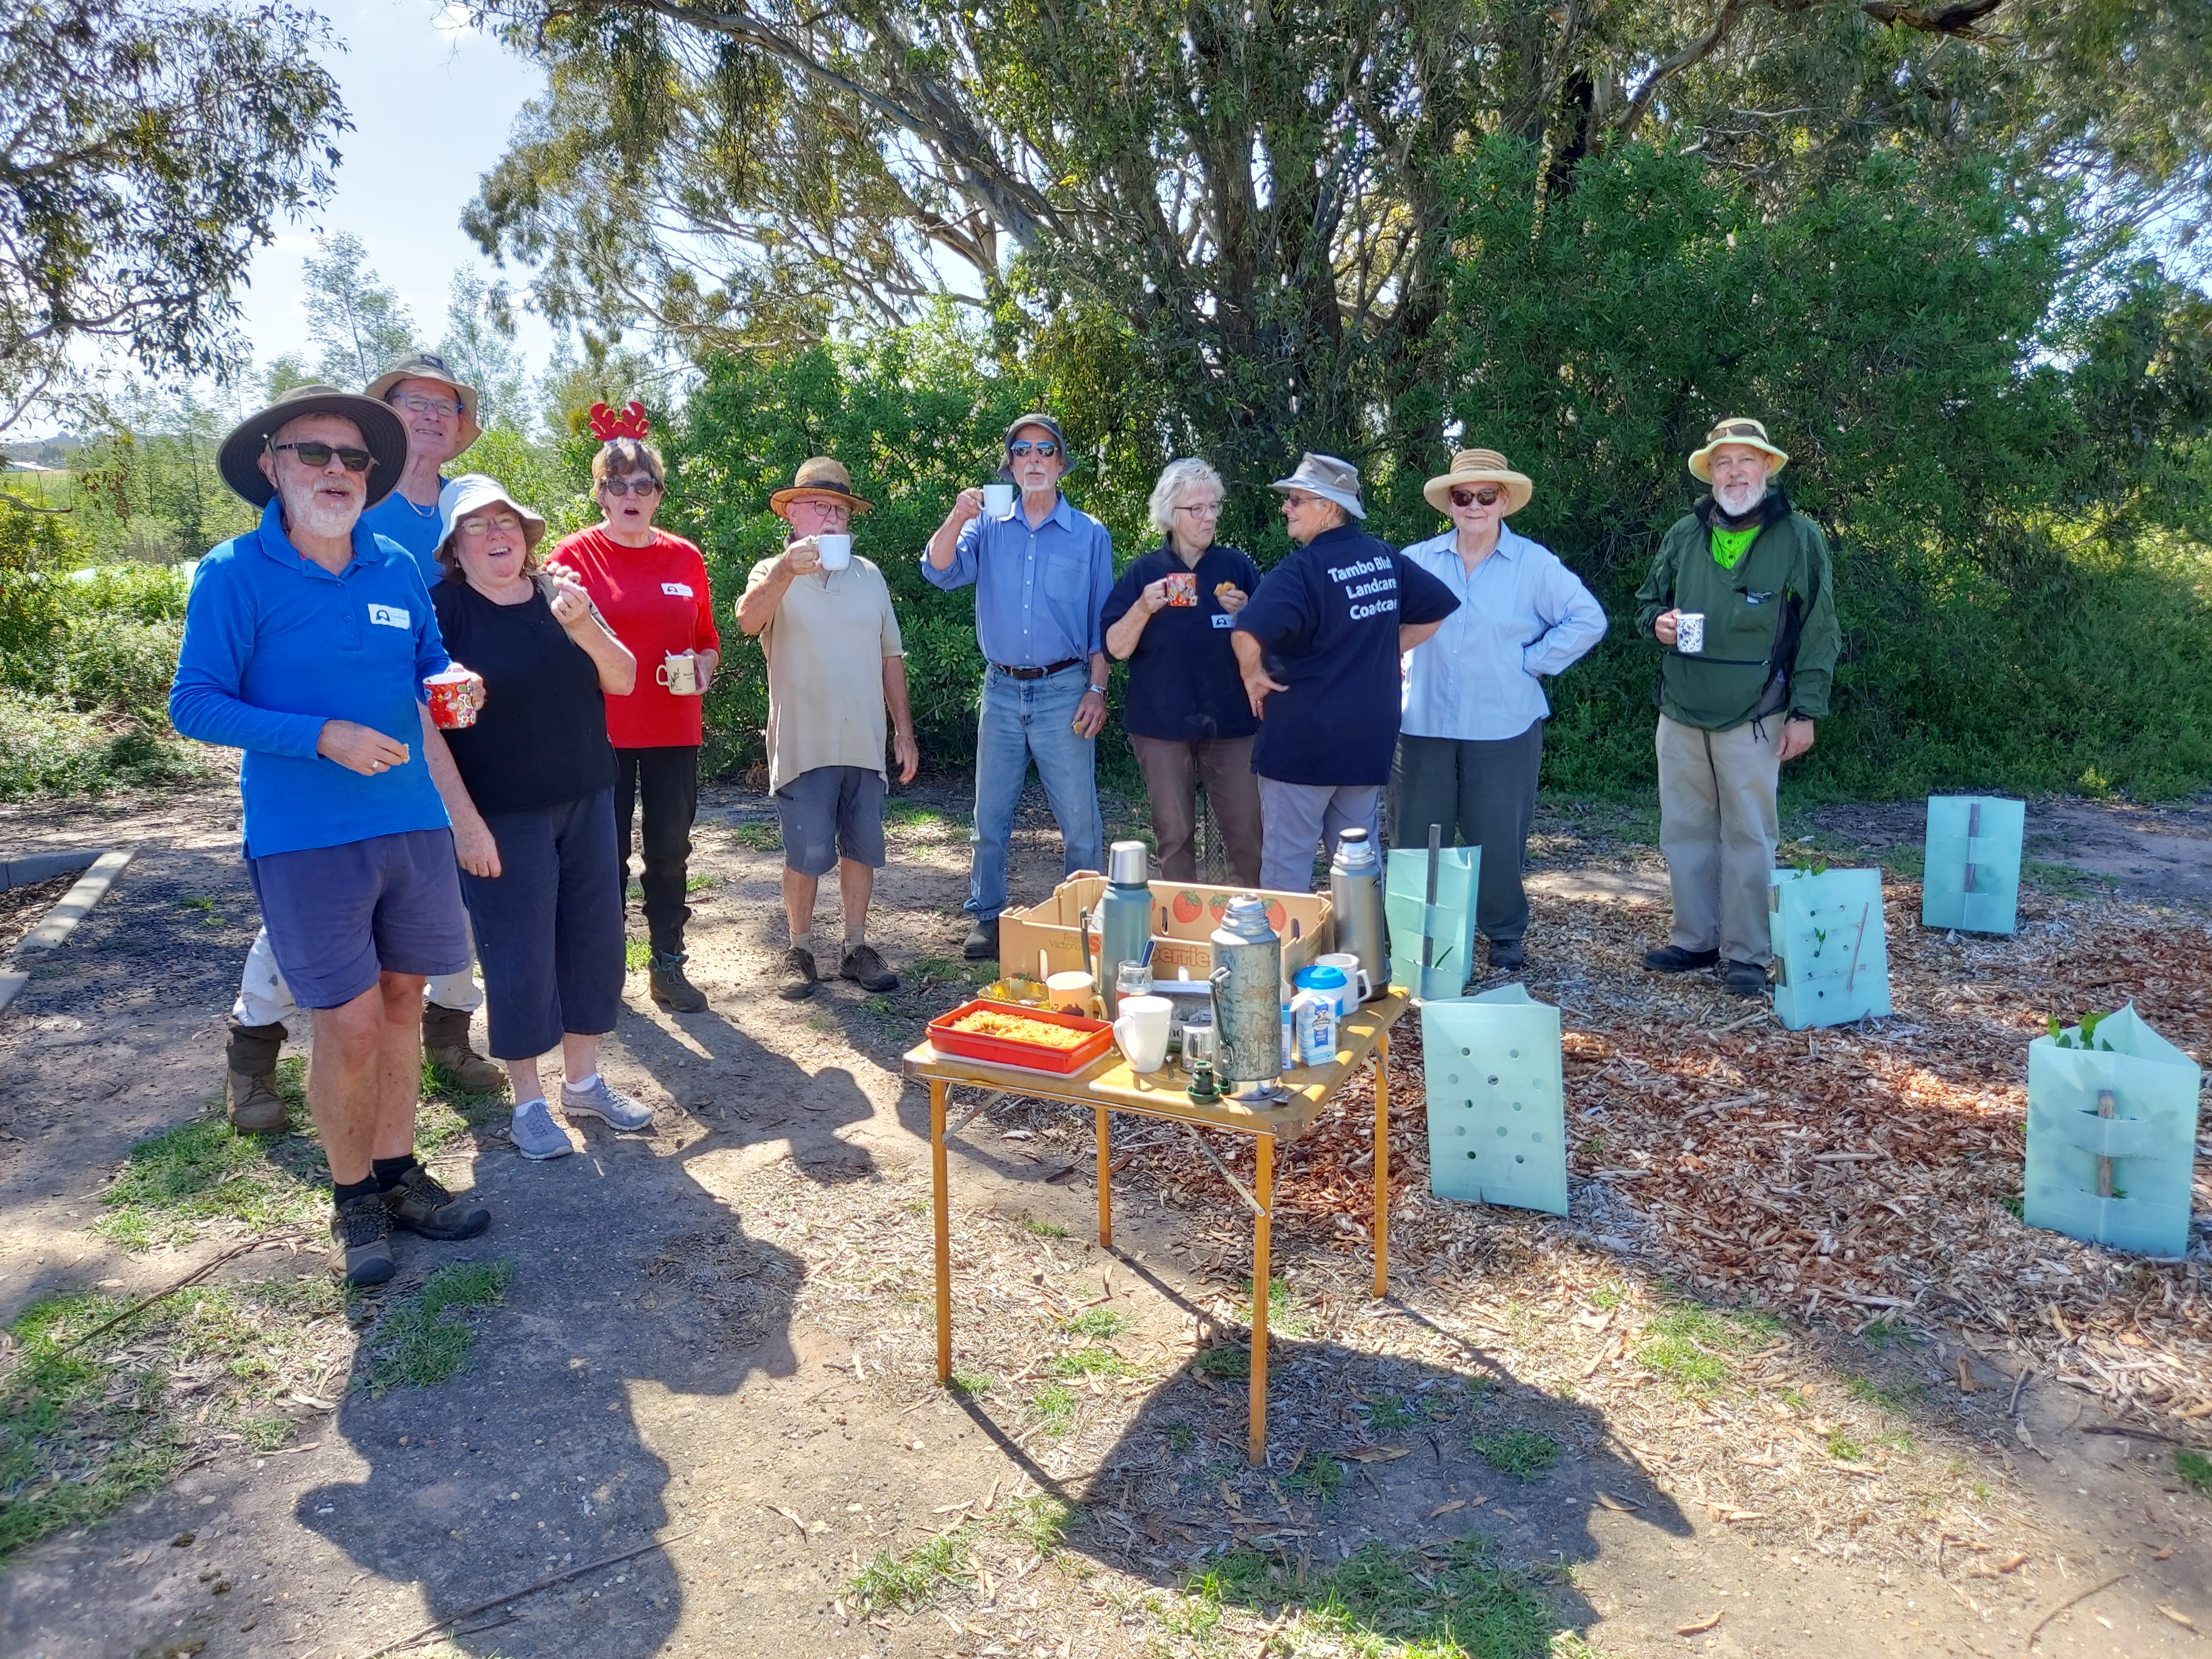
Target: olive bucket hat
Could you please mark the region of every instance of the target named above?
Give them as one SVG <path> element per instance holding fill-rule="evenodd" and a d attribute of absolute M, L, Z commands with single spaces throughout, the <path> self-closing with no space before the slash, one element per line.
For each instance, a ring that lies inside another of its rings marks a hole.
<path fill-rule="evenodd" d="M 467 451 L 482 434 L 477 390 L 462 382 L 443 356 L 434 353 L 417 352 L 399 359 L 371 381 L 366 388 L 366 394 L 380 401 L 387 400 L 393 388 L 406 379 L 425 379 L 441 382 L 452 389 L 459 405 L 459 441 L 453 458 Z"/>
<path fill-rule="evenodd" d="M 291 422 L 310 416 L 331 415 L 353 422 L 374 460 L 366 478 L 365 508 L 375 506 L 398 485 L 406 459 L 408 438 L 396 410 L 380 400 L 326 385 L 311 384 L 289 389 L 265 408 L 240 422 L 225 438 L 218 452 L 217 468 L 228 487 L 253 507 L 264 507 L 276 494 L 275 486 L 260 468 L 258 460 L 279 430 Z"/>

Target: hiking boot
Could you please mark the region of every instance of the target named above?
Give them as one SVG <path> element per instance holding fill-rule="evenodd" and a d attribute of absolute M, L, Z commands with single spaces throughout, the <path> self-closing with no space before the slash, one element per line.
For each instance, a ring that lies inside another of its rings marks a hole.
<path fill-rule="evenodd" d="M 1520 940 L 1493 940 L 1489 942 L 1487 964 L 1489 971 L 1495 973 L 1510 973 L 1522 970 L 1525 963 L 1525 951 Z"/>
<path fill-rule="evenodd" d="M 995 959 L 998 956 L 1000 925 L 997 918 L 976 921 L 963 942 L 963 955 L 968 960 Z"/>
<path fill-rule="evenodd" d="M 652 1109 L 641 1104 L 612 1087 L 600 1073 L 581 1090 L 564 1082 L 561 1096 L 563 1112 L 572 1117 L 580 1115 L 597 1116 L 620 1132 L 632 1133 L 649 1128 L 653 1119 Z"/>
<path fill-rule="evenodd" d="M 786 1001 L 797 1001 L 810 998 L 816 994 L 819 982 L 817 965 L 811 952 L 803 947 L 794 945 L 787 950 L 782 959 L 787 978 L 778 989 L 777 995 Z"/>
<path fill-rule="evenodd" d="M 898 988 L 899 981 L 872 945 L 863 942 L 846 951 L 840 966 L 840 977 L 856 982 L 870 993 L 886 993 Z"/>
<path fill-rule="evenodd" d="M 1642 962 L 1648 970 L 1664 973 L 1690 972 L 1712 968 L 1719 960 L 1718 950 L 1691 951 L 1670 945 L 1647 952 Z"/>
<path fill-rule="evenodd" d="M 683 969 L 688 953 L 653 951 L 649 962 L 649 993 L 655 1002 L 674 1012 L 699 1012 L 708 1008 L 708 999 L 690 982 Z"/>
<path fill-rule="evenodd" d="M 471 1196 L 457 1196 L 448 1191 L 420 1164 L 409 1170 L 393 1187 L 382 1193 L 382 1202 L 392 1224 L 430 1239 L 449 1242 L 469 1238 L 484 1231 L 490 1219 L 489 1209 Z"/>
<path fill-rule="evenodd" d="M 1769 989 L 1768 974 L 1765 966 L 1730 959 L 1726 965 L 1723 978 L 1723 989 L 1729 994 L 1745 997 L 1765 996 Z"/>
<path fill-rule="evenodd" d="M 425 1058 L 443 1070 L 460 1088 L 470 1092 L 483 1093 L 501 1091 L 507 1080 L 503 1067 L 474 1051 L 470 1042 L 471 1012 L 426 1002 L 422 1016 L 422 1045 Z"/>
<path fill-rule="evenodd" d="M 390 1240 L 392 1219 L 382 1196 L 368 1193 L 335 1208 L 329 1225 L 332 1243 L 329 1257 L 331 1270 L 355 1287 L 383 1284 L 393 1277 L 397 1267 Z"/>
<path fill-rule="evenodd" d="M 288 1030 L 281 1022 L 255 1026 L 243 1024 L 234 1018 L 228 1030 L 225 1097 L 230 1122 L 236 1133 L 280 1133 L 289 1128 L 289 1109 L 276 1087 L 276 1068 Z"/>
<path fill-rule="evenodd" d="M 544 1161 L 569 1155 L 574 1149 L 565 1130 L 552 1119 L 545 1100 L 540 1097 L 525 1103 L 515 1111 L 510 1125 L 510 1136 L 519 1153 L 526 1159 Z"/>

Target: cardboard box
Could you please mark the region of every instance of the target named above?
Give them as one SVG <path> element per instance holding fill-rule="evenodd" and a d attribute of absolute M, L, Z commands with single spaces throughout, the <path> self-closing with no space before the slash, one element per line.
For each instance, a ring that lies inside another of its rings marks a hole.
<path fill-rule="evenodd" d="M 1081 971 L 1085 966 L 1078 929 L 1080 917 L 1095 905 L 1108 884 L 1103 876 L 1079 876 L 1060 883 L 1051 899 L 1026 909 L 1010 909 L 1000 916 L 1000 970 L 1033 975 L 1044 951 L 1048 972 Z M 1185 968 L 1194 981 L 1206 979 L 1212 969 L 1209 939 L 1230 899 L 1248 889 L 1156 881 L 1150 884 L 1155 912 L 1153 976 L 1170 980 Z M 1270 903 L 1270 917 L 1283 944 L 1286 975 L 1291 975 L 1334 949 L 1331 901 L 1327 894 L 1261 893 Z M 1298 923 L 1298 938 L 1289 937 L 1291 922 Z M 1091 943 L 1094 957 L 1098 943 L 1094 931 Z"/>

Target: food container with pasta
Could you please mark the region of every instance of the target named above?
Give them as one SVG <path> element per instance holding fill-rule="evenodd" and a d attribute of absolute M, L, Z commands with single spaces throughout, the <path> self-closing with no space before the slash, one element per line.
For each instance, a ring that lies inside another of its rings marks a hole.
<path fill-rule="evenodd" d="M 1041 1007 L 994 1002 L 977 998 L 933 1020 L 927 1030 L 930 1045 L 940 1053 L 985 1062 L 1066 1075 L 1085 1069 L 1112 1048 L 1112 1028 L 1103 1021 Z"/>

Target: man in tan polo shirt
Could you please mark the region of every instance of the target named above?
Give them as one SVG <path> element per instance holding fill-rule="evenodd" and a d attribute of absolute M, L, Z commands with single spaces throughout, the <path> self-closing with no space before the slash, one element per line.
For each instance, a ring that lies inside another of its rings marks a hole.
<path fill-rule="evenodd" d="M 812 918 L 820 878 L 836 866 L 845 926 L 838 974 L 872 993 L 895 989 L 899 981 L 864 935 L 875 871 L 884 864 L 882 814 L 887 787 L 887 737 L 904 784 L 919 770 L 899 630 L 885 580 L 876 564 L 851 552 L 850 520 L 872 506 L 854 494 L 848 469 L 830 458 L 815 458 L 800 464 L 793 486 L 775 492 L 769 507 L 792 527 L 785 552 L 754 566 L 735 613 L 741 631 L 760 639 L 769 667 L 769 714 L 766 735 L 770 777 L 786 856 L 781 887 L 790 934 L 780 997 L 793 1001 L 813 995 L 819 981 L 812 939 Z"/>

